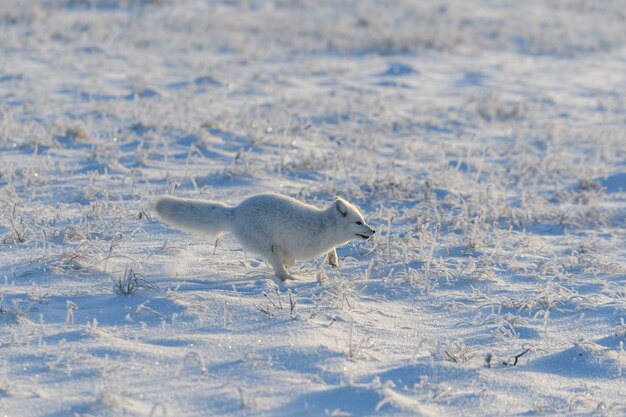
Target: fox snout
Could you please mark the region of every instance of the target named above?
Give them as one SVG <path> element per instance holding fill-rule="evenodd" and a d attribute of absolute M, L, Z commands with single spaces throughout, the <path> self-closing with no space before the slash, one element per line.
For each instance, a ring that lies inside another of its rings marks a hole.
<path fill-rule="evenodd" d="M 357 233 L 355 234 L 358 236 L 365 240 L 366 240 L 370 238 L 376 233 L 375 229 L 372 228 L 366 225 L 364 225 L 366 229 L 365 231 Z"/>

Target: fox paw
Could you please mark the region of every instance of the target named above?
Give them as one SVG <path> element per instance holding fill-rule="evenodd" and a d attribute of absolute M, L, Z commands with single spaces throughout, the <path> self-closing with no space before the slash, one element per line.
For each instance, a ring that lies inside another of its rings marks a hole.
<path fill-rule="evenodd" d="M 284 282 L 288 280 L 295 280 L 295 279 L 292 275 L 288 274 L 277 274 L 276 276 L 283 282 Z"/>
<path fill-rule="evenodd" d="M 334 268 L 336 268 L 339 266 L 339 262 L 338 257 L 335 250 L 334 252 L 334 250 L 328 254 L 328 261 L 330 265 Z"/>

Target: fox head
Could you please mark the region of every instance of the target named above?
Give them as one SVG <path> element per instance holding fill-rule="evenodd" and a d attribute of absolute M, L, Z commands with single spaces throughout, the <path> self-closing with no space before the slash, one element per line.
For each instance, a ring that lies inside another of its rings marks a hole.
<path fill-rule="evenodd" d="M 360 238 L 366 240 L 370 238 L 376 231 L 366 223 L 363 216 L 358 208 L 340 197 L 335 197 L 331 210 L 333 211 L 336 221 L 337 227 L 337 231 L 340 235 L 348 240 L 355 238 Z"/>

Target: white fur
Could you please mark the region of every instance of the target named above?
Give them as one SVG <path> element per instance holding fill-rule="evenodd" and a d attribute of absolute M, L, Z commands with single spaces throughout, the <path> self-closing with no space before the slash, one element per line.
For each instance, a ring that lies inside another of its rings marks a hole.
<path fill-rule="evenodd" d="M 327 253 L 331 266 L 338 266 L 338 259 L 334 248 L 356 238 L 368 240 L 376 231 L 366 224 L 360 211 L 354 206 L 340 197 L 336 197 L 331 205 L 323 210 L 289 197 L 277 194 L 261 194 L 249 198 L 234 207 L 207 201 L 183 199 L 167 196 L 158 197 L 153 204 L 153 208 L 162 220 L 183 230 L 217 236 L 225 232 L 233 234 L 246 250 L 259 254 L 271 264 L 275 271 L 277 277 L 283 280 L 292 278 L 285 268 L 293 265 L 296 259 L 310 259 Z"/>

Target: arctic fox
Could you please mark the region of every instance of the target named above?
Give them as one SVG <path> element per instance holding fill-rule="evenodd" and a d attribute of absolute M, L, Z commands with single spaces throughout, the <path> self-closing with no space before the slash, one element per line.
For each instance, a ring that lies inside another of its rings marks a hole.
<path fill-rule="evenodd" d="M 376 231 L 365 222 L 362 214 L 356 207 L 340 197 L 336 197 L 330 207 L 321 209 L 286 196 L 272 193 L 253 196 L 232 207 L 219 203 L 200 200 L 182 199 L 169 196 L 158 196 L 153 203 L 153 207 L 159 217 L 167 223 L 186 231 L 208 234 L 216 237 L 224 233 L 232 233 L 246 250 L 259 254 L 272 266 L 277 277 L 282 280 L 293 279 L 286 268 L 294 265 L 296 259 L 310 259 L 327 253 L 329 262 L 334 267 L 339 266 L 335 247 L 356 238 L 369 239 Z"/>

